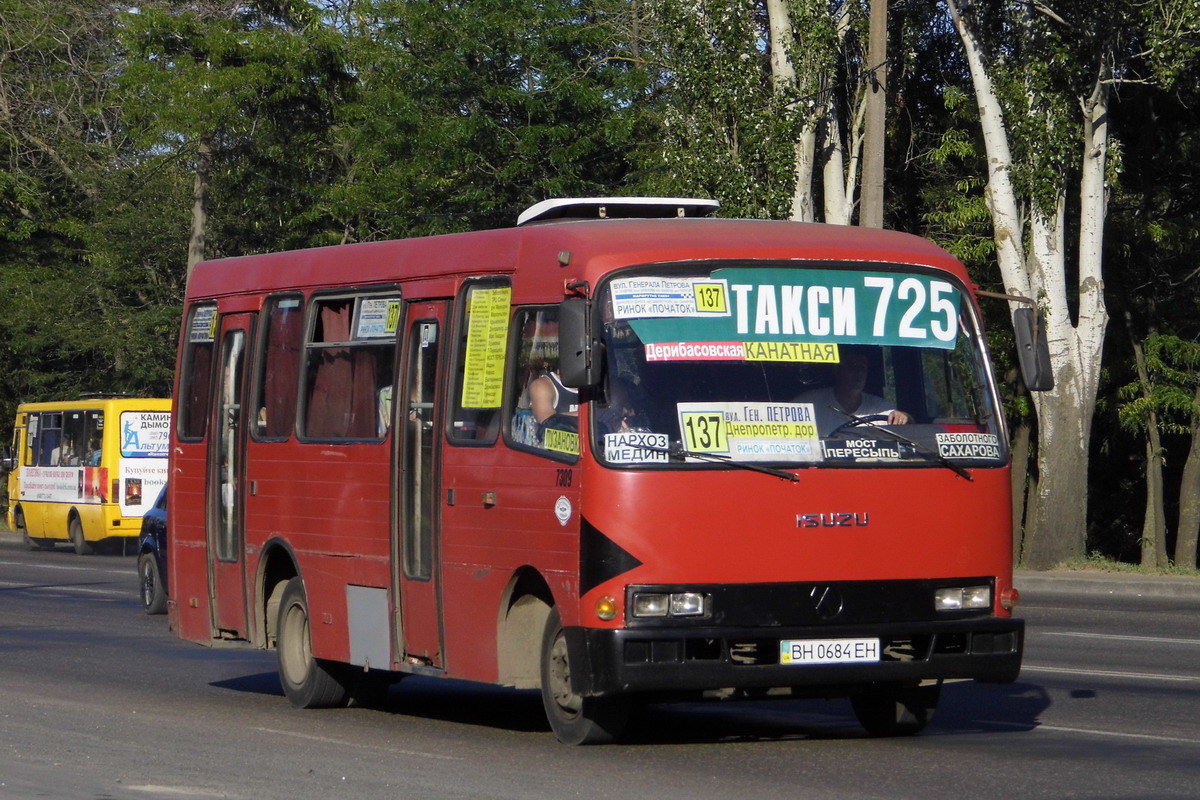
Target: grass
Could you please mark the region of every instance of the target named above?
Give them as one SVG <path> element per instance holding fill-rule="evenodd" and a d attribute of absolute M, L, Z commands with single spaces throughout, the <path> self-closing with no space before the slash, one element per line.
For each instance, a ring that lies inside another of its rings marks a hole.
<path fill-rule="evenodd" d="M 1181 565 L 1172 565 L 1165 567 L 1144 567 L 1139 564 L 1117 561 L 1097 553 L 1093 553 L 1085 558 L 1068 561 L 1060 565 L 1058 569 L 1069 570 L 1144 575 L 1159 575 L 1200 578 L 1200 569 Z"/>

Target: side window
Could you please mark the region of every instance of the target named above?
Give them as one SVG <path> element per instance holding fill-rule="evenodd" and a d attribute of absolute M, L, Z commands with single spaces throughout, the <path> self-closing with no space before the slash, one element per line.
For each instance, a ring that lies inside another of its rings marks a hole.
<path fill-rule="evenodd" d="M 62 424 L 62 438 L 58 466 L 94 466 L 100 463 L 102 412 L 98 410 L 72 410 L 64 412 Z"/>
<path fill-rule="evenodd" d="M 268 299 L 264 311 L 265 323 L 262 327 L 262 337 L 255 382 L 256 399 L 251 407 L 255 409 L 252 430 L 255 439 L 285 439 L 291 435 L 295 425 L 299 373 L 303 346 L 303 309 L 301 295 L 290 295 Z"/>
<path fill-rule="evenodd" d="M 40 442 L 40 414 L 33 412 L 27 415 L 26 423 L 27 429 L 25 447 L 22 457 L 22 465 L 27 466 L 36 466 Z"/>
<path fill-rule="evenodd" d="M 511 288 L 507 279 L 479 279 L 464 286 L 458 301 L 457 347 L 449 439 L 456 444 L 491 444 L 496 440 L 500 425 L 511 296 Z"/>
<path fill-rule="evenodd" d="M 59 466 L 62 455 L 62 412 L 42 412 L 40 416 L 36 449 L 36 466 Z"/>
<path fill-rule="evenodd" d="M 579 399 L 577 391 L 564 387 L 559 378 L 558 330 L 557 309 L 552 308 L 520 309 L 515 318 L 516 331 L 511 373 L 513 405 L 507 430 L 509 444 L 519 449 L 527 449 L 552 458 L 573 460 L 579 455 L 578 414 Z"/>
<path fill-rule="evenodd" d="M 311 304 L 310 334 L 305 344 L 305 385 L 302 433 L 305 438 L 328 440 L 382 440 L 387 433 L 392 415 L 392 393 L 395 346 L 401 303 L 399 294 L 383 296 L 322 297 Z"/>
<path fill-rule="evenodd" d="M 185 440 L 199 440 L 205 436 L 211 399 L 214 350 L 218 320 L 216 304 L 196 304 L 190 311 L 187 326 L 187 337 L 179 382 L 179 417 L 177 421 L 179 438 Z"/>

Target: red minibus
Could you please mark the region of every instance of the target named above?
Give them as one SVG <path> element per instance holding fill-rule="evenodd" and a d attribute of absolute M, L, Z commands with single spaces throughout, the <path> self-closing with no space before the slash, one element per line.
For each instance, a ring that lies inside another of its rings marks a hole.
<path fill-rule="evenodd" d="M 442 676 L 540 690 L 552 730 L 565 743 L 603 742 L 619 736 L 632 703 L 703 697 L 848 696 L 859 720 L 874 735 L 913 733 L 926 725 L 945 679 L 1012 682 L 1020 669 L 1024 622 L 1013 617 L 1009 449 L 972 283 L 961 264 L 940 248 L 912 235 L 863 228 L 715 218 L 713 201 L 670 198 L 547 200 L 524 213 L 515 228 L 214 260 L 198 265 L 189 283 L 179 349 L 169 481 L 171 622 L 180 637 L 203 644 L 236 640 L 277 651 L 282 689 L 298 708 L 373 701 L 404 675 Z M 1027 346 L 1037 367 L 1045 340 Z"/>

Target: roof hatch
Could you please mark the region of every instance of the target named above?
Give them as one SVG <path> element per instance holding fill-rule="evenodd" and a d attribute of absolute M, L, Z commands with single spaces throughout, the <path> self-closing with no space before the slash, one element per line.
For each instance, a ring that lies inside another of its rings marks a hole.
<path fill-rule="evenodd" d="M 518 226 L 536 222 L 589 219 L 618 218 L 664 218 L 708 216 L 716 211 L 721 204 L 716 200 L 693 198 L 650 197 L 611 197 L 607 198 L 566 198 L 545 200 L 526 209 L 517 219 Z"/>

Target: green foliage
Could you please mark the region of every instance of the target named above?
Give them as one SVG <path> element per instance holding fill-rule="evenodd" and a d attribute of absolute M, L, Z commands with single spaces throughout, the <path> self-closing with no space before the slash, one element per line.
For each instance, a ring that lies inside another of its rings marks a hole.
<path fill-rule="evenodd" d="M 1153 413 L 1157 416 L 1160 430 L 1165 433 L 1190 435 L 1200 416 L 1200 405 L 1196 401 L 1196 388 L 1200 386 L 1200 343 L 1165 334 L 1154 334 L 1147 338 L 1145 345 L 1146 368 L 1149 375 L 1149 386 L 1145 386 L 1139 381 L 1133 381 L 1118 389 L 1118 395 L 1124 402 L 1118 407 L 1118 417 L 1122 427 L 1131 432 L 1144 431 Z"/>

